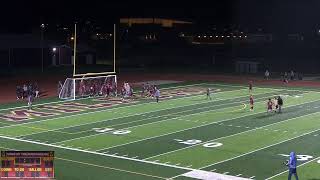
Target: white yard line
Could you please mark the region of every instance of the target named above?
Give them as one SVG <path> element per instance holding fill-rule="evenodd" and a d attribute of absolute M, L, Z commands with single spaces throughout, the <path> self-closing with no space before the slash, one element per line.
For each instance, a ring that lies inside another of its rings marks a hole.
<path fill-rule="evenodd" d="M 197 86 L 202 85 L 212 85 L 228 87 L 238 87 L 247 88 L 247 86 L 241 85 L 231 85 L 215 83 L 203 82 L 205 83 L 201 83 L 186 85 L 182 85 L 170 87 L 164 88 L 160 88 L 163 89 L 173 89 L 181 87 Z M 62 100 L 49 102 L 45 103 L 35 104 L 32 106 L 34 107 L 51 104 L 55 104 L 65 102 L 72 101 L 76 101 L 88 99 L 92 99 L 96 97 L 87 97 L 85 98 L 81 98 L 73 100 Z M 268 87 L 256 87 L 255 89 L 259 88 L 260 89 L 266 89 L 281 90 L 296 91 L 313 92 L 318 92 L 316 91 L 312 91 L 298 90 L 290 89 L 292 90 L 284 89 L 279 89 Z M 27 106 L 20 106 L 16 107 L 6 108 L 0 109 L 0 113 L 2 111 L 18 109 L 25 108 L 29 107 Z"/>
<path fill-rule="evenodd" d="M 159 121 L 152 122 L 138 125 L 132 126 L 123 129 L 128 129 L 135 128 L 139 127 L 153 124 L 162 123 L 167 121 L 176 120 L 181 121 L 184 119 L 178 119 L 180 118 L 192 116 L 202 114 L 208 113 L 216 111 L 216 109 L 212 110 L 211 110 L 195 113 L 186 115 L 178 116 L 180 117 L 169 118 Z M 59 142 L 55 142 L 54 144 L 58 144 L 75 140 L 87 138 L 102 135 L 110 133 L 108 132 L 104 133 L 98 133 L 86 136 L 79 137 L 62 141 Z M 218 109 L 221 110 L 230 108 L 232 107 L 225 107 L 227 108 Z M 222 106 L 221 105 L 221 103 L 220 105 L 215 105 L 210 107 Z M 29 135 L 23 135 L 25 136 L 20 136 L 22 137 L 27 136 Z M 194 110 L 190 110 L 188 111 L 192 111 Z M 49 131 L 45 131 L 43 132 L 47 132 Z M 234 103 L 233 101 L 232 105 Z M 233 106 L 236 107 L 238 106 Z M 229 104 L 228 102 L 227 104 Z M 219 122 L 221 122 L 220 120 Z"/>
<path fill-rule="evenodd" d="M 98 121 L 86 123 L 79 124 L 71 126 L 44 131 L 40 132 L 37 132 L 29 134 L 18 136 L 16 137 L 21 137 L 31 135 L 38 134 L 46 132 L 55 131 L 59 132 L 58 130 L 77 127 L 91 124 L 100 123 L 108 121 L 116 120 L 118 119 L 125 118 L 133 116 L 142 115 L 142 116 L 149 113 L 156 112 L 164 110 L 173 109 L 171 108 L 166 108 L 164 109 L 141 113 L 137 113 L 137 114 L 120 117 L 109 119 Z M 194 109 L 190 110 L 182 111 L 179 112 L 168 114 L 160 116 L 155 116 L 141 120 L 129 122 L 128 123 L 116 124 L 112 126 L 107 126 L 110 127 L 114 127 L 119 125 L 135 123 L 135 122 L 144 121 L 148 119 L 165 117 L 174 114 L 178 114 L 182 112 L 186 112 L 196 110 Z M 221 104 L 217 105 L 214 105 L 201 108 L 195 108 L 198 109 L 202 109 L 210 107 L 214 107 L 224 105 L 233 104 L 239 102 L 239 103 L 246 102 L 246 100 L 242 100 L 240 101 L 234 102 Z M 177 106 L 174 108 L 179 108 L 191 106 L 208 103 L 208 101 L 204 101 L 204 102 L 192 104 L 190 105 Z M 70 133 L 73 134 L 79 134 L 85 132 L 92 131 L 90 130 L 86 130 L 84 131 L 79 131 L 75 133 Z M 177 117 L 171 118 L 169 119 L 174 119 L 184 117 L 186 116 L 179 116 Z M 229 100 L 234 99 L 234 97 L 232 98 L 227 98 L 222 100 Z M 235 97 L 238 98 L 242 98 L 247 96 L 238 96 L 240 97 Z M 267 93 L 260 93 L 256 95 L 262 95 Z M 260 98 L 258 98 L 255 100 L 266 98 L 264 97 Z M 232 108 L 230 107 L 225 107 L 227 108 L 223 108 L 221 109 Z M 218 102 L 214 100 L 209 102 Z M 160 122 L 162 121 L 155 121 L 157 122 L 153 122 L 153 123 Z M 128 128 L 135 127 L 137 126 L 130 126 L 132 127 L 128 127 Z M 207 111 L 205 112 L 210 112 L 208 111 Z"/>
<path fill-rule="evenodd" d="M 68 159 L 57 157 L 55 157 L 55 159 L 62 160 L 62 161 L 66 161 L 79 164 L 83 165 L 90 166 L 98 168 L 109 169 L 117 171 L 125 172 L 127 173 L 140 175 L 150 177 L 161 179 L 167 180 L 168 179 L 163 177 L 151 175 L 150 174 L 146 174 L 138 172 L 126 170 L 112 167 L 105 166 L 93 164 L 92 163 L 88 163 L 74 160 Z M 0 148 L 13 151 L 20 151 L 16 149 L 13 149 L 5 147 L 0 147 Z"/>
<path fill-rule="evenodd" d="M 262 128 L 263 128 L 275 125 L 284 123 L 295 119 L 312 115 L 317 114 L 320 112 L 316 112 L 314 113 L 313 113 L 297 117 L 286 119 L 288 120 L 281 121 L 274 123 L 259 127 L 249 130 L 240 132 L 238 133 L 226 136 L 225 136 L 218 138 L 203 142 L 198 144 L 192 145 L 182 148 L 175 150 L 160 154 L 146 158 L 143 160 L 147 160 L 164 155 L 174 153 L 183 150 L 191 148 L 198 146 L 200 146 L 207 143 L 213 142 L 219 140 L 228 138 L 236 136 L 250 132 L 260 130 L 260 129 L 263 130 Z"/>
<path fill-rule="evenodd" d="M 66 118 L 79 116 L 84 115 L 91 114 L 99 112 L 111 112 L 115 110 L 126 108 L 129 108 L 135 106 L 139 106 L 148 104 L 151 102 L 147 102 L 145 103 L 140 103 L 126 106 L 116 107 L 109 109 L 105 109 L 94 111 L 82 113 L 72 114 L 74 115 L 68 115 L 60 117 L 51 118 L 37 121 L 33 121 L 19 124 L 15 124 L 7 126 L 4 126 L 0 127 L 0 129 L 5 128 L 11 127 L 20 126 L 28 124 L 37 124 L 35 123 L 50 121 L 58 119 L 62 119 Z M 170 99 L 171 101 L 175 101 L 183 99 L 194 98 L 203 96 L 203 94 L 199 94 L 201 95 L 197 95 L 185 96 L 180 98 Z M 140 115 L 149 113 L 156 112 L 163 110 L 172 109 L 170 108 L 164 108 L 166 109 L 162 109 L 154 111 L 149 111 L 142 113 L 138 113 L 135 115 Z M 235 90 L 218 92 L 219 94 L 221 93 L 237 91 L 242 91 L 245 89 L 238 89 L 240 90 Z M 185 107 L 183 106 L 177 106 L 180 107 Z"/>
<path fill-rule="evenodd" d="M 80 149 L 68 147 L 59 146 L 59 145 L 50 144 L 39 142 L 32 141 L 28 140 L 19 139 L 17 138 L 4 136 L 0 136 L 0 138 L 16 141 L 28 143 L 45 146 L 68 150 L 74 151 L 87 153 L 90 154 L 102 156 L 114 158 L 128 160 L 138 162 L 142 162 L 142 163 L 158 165 L 163 166 L 179 169 L 191 171 L 195 169 L 173 165 L 166 164 L 154 162 L 135 159 L 127 157 L 120 156 L 107 154 L 102 153 L 93 151 L 91 151 Z"/>
<path fill-rule="evenodd" d="M 139 142 L 152 139 L 158 138 L 160 137 L 169 135 L 186 131 L 193 129 L 210 125 L 214 124 L 218 124 L 222 122 L 228 121 L 236 119 L 253 115 L 263 113 L 263 110 L 262 112 L 258 112 L 241 116 L 235 117 L 236 118 L 231 118 L 220 121 L 213 122 L 208 124 L 196 126 L 194 127 L 181 130 L 168 133 L 157 136 L 155 136 L 139 140 L 126 143 L 109 147 L 97 150 L 95 151 L 101 151 L 106 150 L 117 147 L 128 145 L 130 144 Z M 310 101 L 302 103 L 301 104 L 309 103 L 314 102 L 319 100 L 313 100 L 315 101 Z M 297 105 L 287 106 L 286 108 L 298 105 L 300 104 L 295 104 Z"/>
<path fill-rule="evenodd" d="M 320 157 L 316 158 L 315 158 L 311 160 L 301 164 L 296 167 L 300 167 L 315 161 L 320 160 Z M 281 172 L 277 174 L 275 174 L 275 175 L 268 178 L 265 180 L 269 180 L 276 177 L 288 172 L 288 170 Z"/>
<path fill-rule="evenodd" d="M 272 144 L 261 148 L 256 149 L 252 151 L 239 155 L 225 160 L 215 163 L 199 168 L 202 169 L 212 166 L 226 162 L 242 157 L 259 151 L 275 146 L 281 144 L 298 138 L 304 136 L 311 134 L 320 130 L 320 129 L 318 129 L 305 133 L 301 134 L 301 135 L 290 138 L 277 143 Z M 319 113 L 320 112 L 317 112 L 313 114 Z"/>

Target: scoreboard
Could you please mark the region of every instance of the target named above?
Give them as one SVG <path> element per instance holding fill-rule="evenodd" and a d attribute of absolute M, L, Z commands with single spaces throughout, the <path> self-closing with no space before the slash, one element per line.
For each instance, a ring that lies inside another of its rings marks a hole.
<path fill-rule="evenodd" d="M 54 179 L 54 151 L 1 151 L 0 179 L 5 178 L 39 178 Z"/>

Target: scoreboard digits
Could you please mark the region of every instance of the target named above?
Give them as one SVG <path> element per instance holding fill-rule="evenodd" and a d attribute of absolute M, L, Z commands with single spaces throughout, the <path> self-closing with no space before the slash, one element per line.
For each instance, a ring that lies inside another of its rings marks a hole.
<path fill-rule="evenodd" d="M 54 179 L 54 151 L 1 151 L 1 158 L 0 179 L 5 178 L 39 178 Z"/>

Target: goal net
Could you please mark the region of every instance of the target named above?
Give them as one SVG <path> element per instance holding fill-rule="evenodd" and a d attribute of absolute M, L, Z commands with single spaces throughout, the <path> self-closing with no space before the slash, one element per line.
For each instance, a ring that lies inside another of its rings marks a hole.
<path fill-rule="evenodd" d="M 60 91 L 59 96 L 60 99 L 69 100 L 73 100 L 86 97 L 105 96 L 116 96 L 117 94 L 117 79 L 116 75 L 109 75 L 105 76 L 90 77 L 74 78 L 67 78 L 64 83 Z"/>

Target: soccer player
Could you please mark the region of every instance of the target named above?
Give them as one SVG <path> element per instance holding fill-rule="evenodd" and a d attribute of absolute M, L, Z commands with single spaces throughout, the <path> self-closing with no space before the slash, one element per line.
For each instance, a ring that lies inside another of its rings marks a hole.
<path fill-rule="evenodd" d="M 28 110 L 31 110 L 32 108 L 32 106 L 33 96 L 30 92 L 27 99 L 28 103 Z"/>
<path fill-rule="evenodd" d="M 272 108 L 273 104 L 270 98 L 269 97 L 267 104 L 267 110 L 268 114 L 270 112 L 272 112 Z"/>
<path fill-rule="evenodd" d="M 207 101 L 208 99 L 212 100 L 211 95 L 211 89 L 209 88 L 208 87 L 206 93 L 207 97 Z"/>
<path fill-rule="evenodd" d="M 283 105 L 283 101 L 281 97 L 279 95 L 277 100 L 278 106 L 278 112 L 281 113 L 282 105 Z"/>
<path fill-rule="evenodd" d="M 145 96 L 146 86 L 143 82 L 142 86 L 141 95 L 141 97 L 144 97 Z"/>
<path fill-rule="evenodd" d="M 277 112 L 279 106 L 278 105 L 278 101 L 277 97 L 274 97 L 273 102 L 272 101 L 274 108 L 274 112 Z"/>
<path fill-rule="evenodd" d="M 289 171 L 288 180 L 291 180 L 292 175 L 294 175 L 296 180 L 298 180 L 297 169 L 296 171 L 297 165 L 297 159 L 295 153 L 296 152 L 291 152 L 290 155 L 289 162 L 288 160 L 287 166 L 289 167 Z"/>
<path fill-rule="evenodd" d="M 254 107 L 254 102 L 253 95 L 250 95 L 250 111 L 253 111 Z"/>
<path fill-rule="evenodd" d="M 265 72 L 265 79 L 267 79 L 268 81 L 270 74 L 268 70 L 267 69 Z"/>
<path fill-rule="evenodd" d="M 249 91 L 251 94 L 253 86 L 253 81 L 249 81 Z"/>
<path fill-rule="evenodd" d="M 155 90 L 155 94 L 153 95 L 156 97 L 156 101 L 158 104 L 160 95 L 160 90 L 156 88 Z"/>

